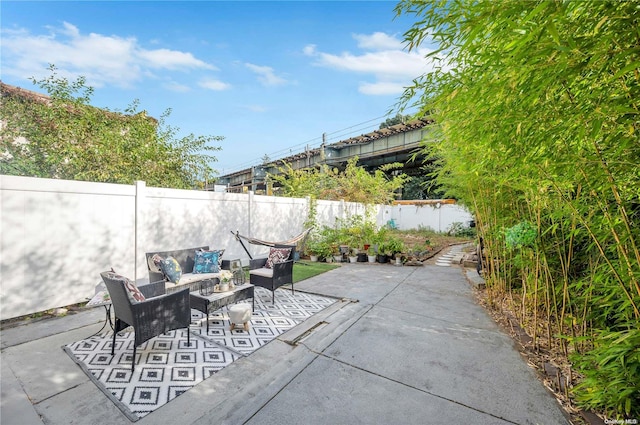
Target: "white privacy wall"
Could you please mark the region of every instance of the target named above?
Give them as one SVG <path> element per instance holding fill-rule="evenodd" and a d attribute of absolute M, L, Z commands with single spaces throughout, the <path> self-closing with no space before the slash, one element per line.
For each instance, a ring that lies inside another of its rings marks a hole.
<path fill-rule="evenodd" d="M 462 223 L 466 228 L 473 217 L 465 208 L 456 204 L 448 204 L 444 203 L 437 205 L 403 205 L 385 206 L 385 223 L 393 219 L 397 227 L 402 230 L 426 228 L 439 232 L 445 232 L 449 230 L 453 223 Z"/>
<path fill-rule="evenodd" d="M 224 248 L 226 259 L 239 258 L 247 266 L 249 257 L 232 233 L 238 231 L 241 235 L 271 241 L 287 240 L 302 232 L 309 209 L 309 199 L 198 191 L 146 187 L 144 182 L 126 185 L 32 178 L 0 175 L 0 320 L 82 302 L 93 295 L 95 287 L 101 281 L 99 273 L 112 267 L 120 273 L 140 281 L 148 279 L 145 252 L 181 249 L 206 245 L 212 248 Z M 399 228 L 409 229 L 421 226 L 444 230 L 454 221 L 467 222 L 471 217 L 465 210 L 454 205 L 443 205 L 439 208 L 403 206 L 377 206 L 374 211 L 378 224 L 383 225 L 393 218 Z M 333 226 L 337 218 L 344 218 L 354 214 L 365 215 L 365 205 L 349 202 L 319 200 L 317 204 L 317 223 Z M 268 249 L 243 242 L 253 257 L 268 253 Z"/>
<path fill-rule="evenodd" d="M 0 176 L 0 320 L 80 302 L 93 295 L 93 289 L 99 278 L 98 274 L 112 265 L 119 268 L 123 273 L 131 275 L 134 270 L 133 258 L 135 251 L 135 186 L 128 186 L 30 178 Z"/>

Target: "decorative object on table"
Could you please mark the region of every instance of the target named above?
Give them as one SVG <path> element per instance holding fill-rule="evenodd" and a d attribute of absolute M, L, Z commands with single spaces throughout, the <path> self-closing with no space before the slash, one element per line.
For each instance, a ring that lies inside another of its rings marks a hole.
<path fill-rule="evenodd" d="M 216 285 L 216 280 L 212 279 L 207 279 L 200 282 L 200 287 L 199 291 L 200 295 L 207 296 L 212 294 Z"/>
<path fill-rule="evenodd" d="M 251 318 L 252 312 L 251 305 L 244 303 L 239 303 L 227 307 L 230 323 L 230 330 L 233 330 L 235 326 L 242 326 L 245 331 L 249 332 L 249 322 Z"/>
<path fill-rule="evenodd" d="M 86 307 L 90 307 L 101 306 L 109 304 L 111 304 L 111 300 L 108 291 L 105 289 L 98 292 L 87 302 Z"/>
<path fill-rule="evenodd" d="M 242 264 L 240 258 L 235 260 L 231 260 L 230 265 L 230 270 L 233 274 L 233 282 L 236 286 L 244 284 L 246 279 L 243 267 L 242 269 Z"/>
<path fill-rule="evenodd" d="M 233 290 L 235 286 L 232 281 L 233 279 L 233 273 L 228 270 L 222 270 L 219 274 L 220 283 L 218 285 L 218 292 L 225 292 L 231 290 Z"/>

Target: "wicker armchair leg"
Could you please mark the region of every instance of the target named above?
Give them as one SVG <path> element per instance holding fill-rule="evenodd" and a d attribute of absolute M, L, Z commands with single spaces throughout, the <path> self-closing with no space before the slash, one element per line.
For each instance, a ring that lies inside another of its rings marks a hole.
<path fill-rule="evenodd" d="M 111 354 L 112 356 L 115 355 L 115 351 L 116 335 L 117 333 L 114 329 L 113 336 L 112 347 Z"/>
<path fill-rule="evenodd" d="M 132 366 L 131 368 L 132 372 L 133 372 L 135 368 L 136 358 L 136 351 L 137 347 L 134 342 L 133 355 L 132 362 Z"/>

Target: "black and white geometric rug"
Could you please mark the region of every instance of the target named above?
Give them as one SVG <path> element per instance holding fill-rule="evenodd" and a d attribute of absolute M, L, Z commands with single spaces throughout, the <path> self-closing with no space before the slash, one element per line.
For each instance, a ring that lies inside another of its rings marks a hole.
<path fill-rule="evenodd" d="M 276 290 L 276 300 L 272 306 L 270 291 L 255 287 L 255 307 L 248 332 L 240 327 L 230 330 L 230 323 L 226 307 L 209 315 L 209 333 L 206 332 L 206 317 L 201 313 L 192 309 L 192 323 L 190 327 L 190 346 L 187 346 L 187 329 L 175 330 L 147 341 L 137 348 L 135 370 L 131 372 L 131 365 L 134 341 L 132 327 L 116 336 L 115 356 L 111 355 L 113 332 L 108 332 L 66 345 L 62 347 L 90 378 L 123 412 L 132 421 L 136 421 L 208 378 L 237 359 L 248 355 L 298 324 L 337 301 L 333 298 L 299 292 L 292 294 L 289 290 L 281 289 Z"/>

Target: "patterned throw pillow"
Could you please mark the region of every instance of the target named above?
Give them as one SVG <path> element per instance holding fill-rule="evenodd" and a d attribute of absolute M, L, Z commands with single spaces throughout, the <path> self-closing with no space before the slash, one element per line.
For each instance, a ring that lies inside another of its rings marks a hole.
<path fill-rule="evenodd" d="M 145 297 L 140 291 L 135 284 L 135 283 L 125 278 L 124 286 L 127 291 L 127 296 L 128 294 L 129 299 L 133 304 L 145 301 Z"/>
<path fill-rule="evenodd" d="M 193 272 L 194 274 L 213 273 L 218 273 L 220 270 L 219 261 L 220 255 L 219 251 L 208 251 L 200 250 L 195 252 L 195 260 Z"/>
<path fill-rule="evenodd" d="M 170 256 L 161 261 L 160 268 L 162 272 L 165 276 L 169 282 L 178 283 L 182 275 L 182 270 L 177 260 Z"/>
<path fill-rule="evenodd" d="M 152 258 L 151 259 L 154 264 L 161 270 L 161 264 L 164 260 L 165 259 L 158 254 L 154 254 Z"/>
<path fill-rule="evenodd" d="M 108 275 L 109 278 L 115 280 L 120 281 L 123 285 L 126 291 L 128 297 L 131 303 L 134 304 L 145 301 L 145 297 L 131 280 L 112 271 Z"/>
<path fill-rule="evenodd" d="M 281 263 L 287 261 L 291 252 L 291 248 L 270 248 L 270 252 L 265 265 L 266 268 L 272 268 L 274 264 Z"/>
<path fill-rule="evenodd" d="M 220 269 L 222 266 L 222 257 L 225 251 L 225 249 L 221 249 L 206 251 L 202 249 L 199 251 L 219 253 L 218 254 L 218 265 Z"/>

